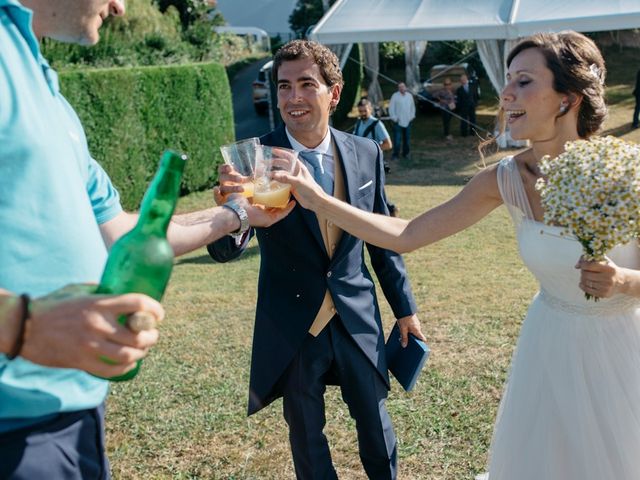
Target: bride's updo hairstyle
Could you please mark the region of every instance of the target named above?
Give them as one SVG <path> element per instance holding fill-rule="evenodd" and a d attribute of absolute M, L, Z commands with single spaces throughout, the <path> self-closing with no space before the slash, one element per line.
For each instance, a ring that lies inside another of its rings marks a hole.
<path fill-rule="evenodd" d="M 554 90 L 562 94 L 577 94 L 583 97 L 579 106 L 577 130 L 580 138 L 588 138 L 599 130 L 607 115 L 607 108 L 604 101 L 606 68 L 600 51 L 593 41 L 582 34 L 572 31 L 565 31 L 558 33 L 538 33 L 526 38 L 517 44 L 508 55 L 506 63 L 508 68 L 516 56 L 523 51 L 530 48 L 536 48 L 542 53 L 546 61 L 546 65 L 551 71 L 554 77 Z M 560 117 L 567 113 L 559 113 Z"/>

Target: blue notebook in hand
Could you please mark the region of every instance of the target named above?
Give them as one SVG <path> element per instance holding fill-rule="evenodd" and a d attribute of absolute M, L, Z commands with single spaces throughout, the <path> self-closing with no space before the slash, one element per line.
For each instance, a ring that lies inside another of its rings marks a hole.
<path fill-rule="evenodd" d="M 407 392 L 412 390 L 427 359 L 430 351 L 426 343 L 411 334 L 409 336 L 407 347 L 403 348 L 400 341 L 401 338 L 397 322 L 396 322 L 387 340 L 386 347 L 386 353 L 388 368 L 389 370 Z"/>

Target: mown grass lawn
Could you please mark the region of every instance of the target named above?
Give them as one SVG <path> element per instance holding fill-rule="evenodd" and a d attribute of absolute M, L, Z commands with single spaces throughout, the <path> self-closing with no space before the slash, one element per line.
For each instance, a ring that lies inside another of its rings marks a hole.
<path fill-rule="evenodd" d="M 247 391 L 259 255 L 255 242 L 241 259 L 224 265 L 211 262 L 204 248 L 178 259 L 164 303 L 167 311 L 160 342 L 145 361 L 140 374 L 134 381 L 113 385 L 107 405 L 107 445 L 114 479 L 294 479 L 281 400 L 250 418 L 246 418 Z M 512 225 L 503 206 L 473 228 L 405 257 L 425 332 L 433 352 L 414 391 L 407 395 L 393 379 L 388 404 L 399 441 L 399 479 L 468 480 L 485 468 L 494 418 L 521 322 L 529 301 L 536 291 L 536 283 L 518 258 Z M 412 159 L 394 163 L 388 179 L 388 196 L 400 207 L 400 215 L 407 219 L 453 196 L 481 166 L 476 149 L 477 139 L 458 139 L 451 145 L 440 139 L 440 117 L 424 115 L 415 122 Z M 354 426 L 336 388 L 330 388 L 327 395 L 327 433 L 340 479 L 365 479 L 359 462 Z M 640 130 L 629 131 L 633 103 L 630 94 L 637 64 L 629 61 L 631 53 L 614 51 L 609 67 L 614 69 L 609 97 L 612 105 L 606 131 L 640 143 Z M 209 205 L 212 197 L 208 192 L 186 196 L 178 206 L 183 212 Z M 478 111 L 480 120 L 488 129 L 496 107 L 488 102 Z M 394 320 L 387 303 L 381 300 L 385 330 L 388 334 Z M 485 159 L 490 164 L 509 152 L 500 152 Z"/>

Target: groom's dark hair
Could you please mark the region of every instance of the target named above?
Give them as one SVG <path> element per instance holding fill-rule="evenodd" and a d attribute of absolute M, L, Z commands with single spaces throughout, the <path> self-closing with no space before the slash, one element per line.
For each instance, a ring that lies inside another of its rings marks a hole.
<path fill-rule="evenodd" d="M 288 61 L 293 61 L 301 59 L 311 59 L 319 68 L 322 76 L 327 85 L 331 87 L 336 84 L 343 85 L 343 78 L 338 59 L 336 55 L 327 47 L 316 42 L 307 40 L 293 40 L 282 46 L 276 53 L 274 57 L 272 72 L 273 81 L 277 84 L 278 78 L 278 71 L 283 62 Z"/>

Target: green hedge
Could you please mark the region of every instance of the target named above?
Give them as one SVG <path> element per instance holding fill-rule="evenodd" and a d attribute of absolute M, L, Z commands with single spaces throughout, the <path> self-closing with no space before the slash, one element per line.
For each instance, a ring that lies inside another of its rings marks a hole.
<path fill-rule="evenodd" d="M 343 73 L 344 85 L 340 101 L 334 114 L 334 122 L 340 124 L 345 120 L 359 98 L 361 84 L 364 77 L 363 68 L 361 63 L 363 56 L 361 53 L 359 44 L 354 44 L 350 53 L 347 61 L 343 69 Z"/>
<path fill-rule="evenodd" d="M 217 176 L 217 166 L 222 162 L 219 145 L 235 141 L 230 87 L 224 67 L 217 63 L 176 66 L 100 69 L 60 73 L 61 90 L 78 114 L 85 128 L 91 153 L 107 171 L 120 194 L 124 209 L 137 209 L 143 194 L 157 168 L 161 153 L 168 148 L 187 153 L 189 157 L 182 183 L 184 193 L 200 190 L 212 186 Z"/>

